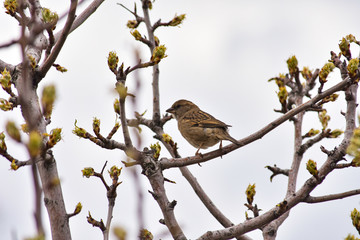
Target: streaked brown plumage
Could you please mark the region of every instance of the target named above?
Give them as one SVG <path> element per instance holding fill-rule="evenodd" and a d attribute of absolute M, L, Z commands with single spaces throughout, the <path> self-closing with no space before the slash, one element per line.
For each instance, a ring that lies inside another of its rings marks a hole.
<path fill-rule="evenodd" d="M 237 140 L 230 136 L 227 128 L 231 126 L 215 118 L 211 115 L 201 110 L 198 106 L 191 102 L 187 100 L 177 100 L 169 109 L 165 110 L 172 114 L 178 122 L 178 128 L 183 137 L 187 140 L 190 144 L 198 149 L 196 153 L 197 155 L 200 149 L 205 149 L 214 145 L 220 142 L 220 149 L 221 147 L 221 141 L 226 140 L 230 141 L 236 144 L 238 144 Z"/>

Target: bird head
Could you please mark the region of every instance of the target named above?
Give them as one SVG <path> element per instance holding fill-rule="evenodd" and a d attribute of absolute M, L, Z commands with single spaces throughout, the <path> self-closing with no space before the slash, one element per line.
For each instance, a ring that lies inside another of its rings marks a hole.
<path fill-rule="evenodd" d="M 199 109 L 197 105 L 196 105 L 190 101 L 182 99 L 177 101 L 170 107 L 172 108 L 167 109 L 166 112 L 171 113 L 177 120 L 183 116 L 186 113 L 191 110 L 198 109 Z"/>

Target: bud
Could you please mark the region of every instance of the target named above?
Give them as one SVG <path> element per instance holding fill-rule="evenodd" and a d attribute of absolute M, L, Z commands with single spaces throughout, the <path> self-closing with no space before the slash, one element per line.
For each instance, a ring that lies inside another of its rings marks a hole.
<path fill-rule="evenodd" d="M 296 57 L 294 56 L 290 57 L 287 61 L 287 64 L 290 75 L 294 75 L 297 71 L 298 73 L 298 61 Z"/>
<path fill-rule="evenodd" d="M 96 118 L 94 118 L 93 121 L 93 130 L 94 132 L 99 133 L 100 131 L 100 120 Z"/>
<path fill-rule="evenodd" d="M 111 178 L 111 179 L 116 180 L 117 180 L 121 173 L 122 168 L 123 167 L 119 168 L 118 167 L 114 165 L 115 166 L 112 166 L 108 172 Z"/>
<path fill-rule="evenodd" d="M 51 148 L 54 146 L 62 139 L 61 134 L 62 129 L 60 128 L 54 128 L 56 129 L 52 129 L 49 136 L 49 142 L 48 140 L 47 145 L 50 149 Z"/>
<path fill-rule="evenodd" d="M 143 38 L 142 37 L 139 31 L 138 30 L 134 30 L 130 32 L 133 37 L 137 40 L 139 41 Z"/>
<path fill-rule="evenodd" d="M 254 197 L 256 193 L 255 188 L 255 184 L 251 185 L 250 183 L 247 188 L 245 193 L 246 193 L 248 205 L 249 204 L 251 205 L 253 203 Z"/>
<path fill-rule="evenodd" d="M 304 138 L 308 137 L 312 137 L 320 133 L 320 130 L 317 130 L 313 128 L 312 128 L 302 137 Z"/>
<path fill-rule="evenodd" d="M 82 204 L 79 202 L 76 206 L 76 207 L 74 211 L 74 213 L 75 215 L 81 212 L 82 208 Z"/>
<path fill-rule="evenodd" d="M 46 8 L 42 8 L 41 10 L 42 16 L 42 20 L 44 23 L 48 23 L 52 25 L 56 25 L 57 22 L 59 17 L 58 16 L 56 12 L 52 12 L 50 9 Z"/>
<path fill-rule="evenodd" d="M 281 104 L 285 104 L 288 96 L 288 93 L 286 88 L 285 86 L 283 87 L 279 87 L 278 97 Z"/>
<path fill-rule="evenodd" d="M 182 24 L 182 23 L 186 16 L 185 14 L 182 14 L 178 16 L 176 14 L 175 16 L 170 22 L 169 26 L 177 26 L 181 24 Z"/>
<path fill-rule="evenodd" d="M 39 155 L 41 151 L 42 143 L 42 139 L 43 139 L 41 135 L 36 131 L 31 131 L 29 134 L 29 141 L 27 145 L 28 150 L 31 157 L 33 158 Z"/>
<path fill-rule="evenodd" d="M 4 111 L 8 111 L 13 110 L 14 107 L 13 104 L 5 99 L 0 98 L 0 109 Z"/>
<path fill-rule="evenodd" d="M 301 72 L 303 78 L 307 80 L 310 80 L 312 78 L 312 74 L 311 70 L 307 67 L 303 67 L 303 70 Z"/>
<path fill-rule="evenodd" d="M 160 155 L 161 147 L 158 141 L 156 144 L 152 144 L 151 143 L 150 148 L 154 151 L 153 156 L 156 160 L 158 159 Z"/>
<path fill-rule="evenodd" d="M 139 23 L 135 20 L 129 20 L 127 23 L 127 27 L 131 29 L 134 29 L 138 27 L 139 25 Z"/>
<path fill-rule="evenodd" d="M 84 177 L 90 178 L 89 177 L 94 175 L 94 169 L 90 167 L 88 168 L 84 168 L 82 171 L 81 169 L 83 176 Z"/>
<path fill-rule="evenodd" d="M 315 177 L 318 175 L 317 164 L 316 162 L 310 159 L 309 159 L 306 165 L 306 169 L 310 172 L 309 173 Z"/>
<path fill-rule="evenodd" d="M 167 57 L 166 53 L 165 55 L 166 49 L 165 45 L 161 45 L 156 47 L 155 47 L 153 51 L 153 53 L 151 59 L 152 62 L 159 63 L 163 58 Z"/>
<path fill-rule="evenodd" d="M 169 143 L 172 141 L 173 141 L 170 135 L 169 135 L 165 133 L 163 134 L 162 135 L 164 142 Z"/>
<path fill-rule="evenodd" d="M 109 51 L 108 58 L 108 66 L 112 72 L 116 71 L 116 69 L 118 65 L 119 59 L 115 51 L 111 51 L 110 53 Z"/>
<path fill-rule="evenodd" d="M 124 101 L 128 94 L 127 91 L 127 87 L 124 86 L 126 85 L 122 84 L 124 83 L 118 82 L 116 84 L 116 90 L 118 93 L 120 97 L 120 101 Z"/>
<path fill-rule="evenodd" d="M 0 134 L 0 153 L 5 153 L 7 151 L 7 147 L 5 141 L 5 135 L 2 131 Z"/>
<path fill-rule="evenodd" d="M 153 236 L 151 232 L 146 229 L 141 229 L 140 232 L 139 239 L 142 240 L 153 240 Z"/>
<path fill-rule="evenodd" d="M 21 142 L 21 137 L 20 132 L 15 123 L 11 121 L 7 122 L 6 126 L 6 130 L 9 136 L 14 140 L 18 142 Z"/>
<path fill-rule="evenodd" d="M 115 113 L 119 114 L 120 116 L 120 109 L 119 100 L 116 98 L 113 105 Z"/>
<path fill-rule="evenodd" d="M 83 138 L 87 138 L 87 131 L 85 129 L 81 128 L 76 125 L 77 121 L 76 119 L 74 125 L 75 125 L 75 129 L 72 132 L 79 137 Z"/>
<path fill-rule="evenodd" d="M 11 170 L 12 170 L 16 171 L 19 167 L 18 164 L 17 166 L 15 160 L 12 160 L 11 165 L 10 163 Z"/>
<path fill-rule="evenodd" d="M 54 85 L 47 85 L 49 86 L 45 86 L 42 92 L 41 102 L 42 106 L 43 112 L 44 117 L 48 119 L 50 118 L 52 113 L 53 107 L 56 97 L 56 89 Z"/>
<path fill-rule="evenodd" d="M 323 111 L 318 113 L 318 116 L 323 128 L 321 129 L 325 130 L 328 126 L 328 122 L 330 121 L 330 117 L 331 116 L 327 115 L 327 111 L 324 109 Z"/>
<path fill-rule="evenodd" d="M 18 6 L 17 1 L 18 0 L 5 0 L 4 2 L 4 6 L 6 10 L 6 13 L 10 15 L 14 15 L 16 11 Z"/>
<path fill-rule="evenodd" d="M 0 83 L 3 89 L 8 93 L 12 92 L 11 91 L 11 77 L 10 72 L 6 70 L 6 67 L 2 73 L 1 71 L 1 75 L 2 75 L 0 79 Z"/>
<path fill-rule="evenodd" d="M 343 37 L 339 44 L 339 48 L 341 52 L 341 54 L 347 58 L 347 59 L 351 59 L 350 44 L 348 40 L 344 38 Z"/>
<path fill-rule="evenodd" d="M 358 73 L 359 63 L 359 59 L 357 58 L 353 58 L 355 59 L 351 59 L 348 63 L 347 69 L 350 77 L 354 80 L 357 81 L 359 80 Z"/>
<path fill-rule="evenodd" d="M 329 138 L 336 138 L 340 136 L 340 135 L 344 133 L 345 132 L 339 129 L 334 129 L 336 130 L 331 131 Z"/>
<path fill-rule="evenodd" d="M 360 215 L 359 211 L 355 208 L 354 209 L 351 213 L 351 217 L 353 225 L 357 230 L 359 233 L 360 231 Z"/>
<path fill-rule="evenodd" d="M 327 82 L 327 79 L 326 79 L 330 73 L 331 72 L 332 72 L 335 67 L 335 65 L 331 62 L 327 63 L 326 63 L 321 70 L 319 74 L 319 80 L 321 84 L 322 82 L 322 84 Z"/>

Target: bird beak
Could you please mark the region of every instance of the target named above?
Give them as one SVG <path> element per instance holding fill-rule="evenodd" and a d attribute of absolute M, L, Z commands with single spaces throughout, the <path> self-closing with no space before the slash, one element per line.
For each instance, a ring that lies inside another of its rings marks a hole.
<path fill-rule="evenodd" d="M 174 108 L 170 108 L 165 111 L 172 114 L 174 114 L 175 113 Z"/>

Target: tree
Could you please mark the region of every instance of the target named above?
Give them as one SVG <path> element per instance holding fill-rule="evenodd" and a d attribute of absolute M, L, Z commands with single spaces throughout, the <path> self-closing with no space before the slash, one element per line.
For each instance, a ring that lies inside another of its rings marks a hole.
<path fill-rule="evenodd" d="M 318 70 L 301 69 L 295 57 L 288 58 L 288 74 L 273 78 L 279 87 L 278 94 L 281 105 L 279 112 L 284 115 L 253 134 L 241 140 L 242 147 L 260 138 L 287 120 L 292 120 L 295 125 L 295 151 L 293 164 L 289 171 L 268 165 L 268 167 L 274 174 L 281 173 L 288 175 L 289 183 L 286 200 L 282 199 L 277 206 L 259 212 L 253 200 L 254 192 L 253 185 L 249 186 L 247 207 L 258 217 L 250 219 L 243 224 L 230 228 L 243 233 L 250 229 L 255 229 L 271 221 L 264 229 L 265 237 L 271 237 L 285 218 L 288 209 L 304 201 L 319 201 L 319 198 L 311 198 L 308 194 L 319 184 L 323 182 L 325 176 L 333 171 L 333 167 L 354 167 L 356 161 L 342 165 L 341 161 L 353 132 L 355 117 L 356 93 L 358 70 L 356 59 L 352 60 L 346 47 L 351 42 L 353 47 L 357 40 L 349 35 L 342 43 L 341 52 L 344 57 L 340 58 L 337 53 L 330 56 L 334 66 L 329 64 Z M 119 57 L 112 51 L 108 56 L 108 65 L 113 74 L 114 83 L 116 78 L 119 101 L 116 105 L 116 111 L 120 116 L 121 126 L 115 125 L 113 129 L 121 128 L 125 141 L 114 141 L 111 137 L 106 137 L 100 127 L 98 119 L 94 119 L 93 124 L 94 135 L 90 137 L 90 131 L 80 128 L 80 121 L 76 124 L 74 132 L 78 135 L 106 148 L 122 149 L 132 160 L 126 163 L 127 169 L 136 168 L 131 164 L 142 165 L 143 172 L 147 177 L 152 187 L 151 194 L 158 203 L 163 213 L 164 221 L 173 236 L 183 237 L 182 228 L 177 222 L 172 210 L 177 208 L 175 201 L 167 200 L 168 196 L 164 192 L 163 177 L 168 168 L 179 167 L 182 173 L 190 183 L 210 211 L 223 226 L 228 227 L 233 224 L 213 206 L 199 186 L 195 179 L 185 166 L 211 160 L 220 156 L 227 158 L 225 154 L 236 149 L 233 145 L 226 146 L 221 150 L 215 150 L 203 155 L 180 159 L 176 147 L 175 141 L 165 134 L 163 127 L 170 117 L 161 115 L 159 104 L 158 68 L 165 56 L 165 48 L 161 43 L 157 46 L 152 30 L 161 25 L 178 25 L 181 14 L 168 22 L 155 22 L 151 25 L 148 16 L 147 4 L 139 16 L 134 10 L 130 10 L 137 22 L 129 22 L 129 24 L 136 24 L 143 21 L 148 27 L 148 34 L 146 38 L 134 29 L 132 32 L 133 37 L 149 46 L 152 57 L 147 61 L 139 60 L 129 68 L 117 63 Z M 6 90 L 10 96 L 8 102 L 3 100 L 3 107 L 20 106 L 30 134 L 23 134 L 20 141 L 16 125 L 8 123 L 6 140 L 10 136 L 26 145 L 31 159 L 27 161 L 14 161 L 6 150 L 2 155 L 11 162 L 13 168 L 31 165 L 36 195 L 36 222 L 39 236 L 44 232 L 41 214 L 41 189 L 42 189 L 50 218 L 53 239 L 60 239 L 59 235 L 69 240 L 69 228 L 67 222 L 69 217 L 80 212 L 78 207 L 71 215 L 66 212 L 63 203 L 59 178 L 56 172 L 54 155 L 51 151 L 59 139 L 59 128 L 48 129 L 54 97 L 54 89 L 51 85 L 43 89 L 41 105 L 37 101 L 37 89 L 26 85 L 30 78 L 35 86 L 42 82 L 61 49 L 71 25 L 75 26 L 85 20 L 80 13 L 73 25 L 75 2 L 72 2 L 64 32 L 58 39 L 53 47 L 43 46 L 46 53 L 45 60 L 40 61 L 41 51 L 35 47 L 42 47 L 36 36 L 46 30 L 51 41 L 52 29 L 57 19 L 56 15 L 43 9 L 42 18 L 51 17 L 42 23 L 35 24 L 28 39 L 24 34 L 15 43 L 19 43 L 22 47 L 23 56 L 21 62 L 22 70 L 4 62 L 1 62 L 2 78 L 7 79 L 10 74 L 15 87 L 17 92 Z M 347 112 L 344 108 L 347 126 L 344 135 L 341 135 L 342 142 L 335 151 L 325 147 L 321 150 L 329 157 L 324 163 L 316 165 L 317 160 L 307 161 L 307 167 L 311 175 L 307 176 L 307 182 L 293 195 L 296 190 L 294 182 L 297 177 L 300 162 L 306 150 L 317 142 L 325 138 L 339 137 L 340 131 L 331 130 L 327 127 L 329 115 L 324 111 L 336 98 L 335 92 L 344 90 L 347 103 Z M 150 66 L 154 69 L 153 82 L 154 102 L 152 116 L 138 114 L 127 119 L 125 109 L 129 108 L 132 95 L 138 96 L 134 87 L 132 92 L 127 87 L 129 83 L 127 77 L 137 69 Z M 151 150 L 142 150 L 133 144 L 136 135 L 129 134 L 129 127 L 150 128 L 163 145 L 153 144 Z M 304 134 L 301 130 L 303 114 L 309 114 L 303 111 L 318 111 L 322 126 L 318 133 L 314 130 Z M 328 74 L 335 65 L 340 70 L 342 79 L 333 87 L 328 87 L 326 82 Z M 177 161 L 172 161 L 170 157 L 159 158 L 156 162 L 159 146 L 164 146 Z M 41 18 L 38 3 L 34 1 L 29 4 L 33 19 Z M 112 186 L 118 186 L 119 168 L 112 168 L 113 185 L 104 184 L 109 191 Z M 89 214 L 88 221 L 104 230 L 101 222 Z M 84 176 L 97 175 L 101 178 L 104 169 L 96 173 L 89 169 L 85 169 Z M 311 90 L 315 90 L 315 96 L 302 106 L 303 96 L 309 96 Z M 21 22 L 25 15 L 20 9 L 18 13 L 11 13 Z M 341 197 L 359 193 L 357 189 L 353 192 L 347 192 Z M 25 49 L 25 45 L 34 42 L 35 50 L 32 47 Z M 41 184 L 37 182 L 37 172 L 40 173 Z M 301 84 L 300 74 L 302 74 L 306 85 Z M 227 235 L 229 228 L 218 233 Z M 320 77 L 320 88 L 314 84 Z M 55 200 L 60 208 L 52 207 Z M 59 227 L 56 223 L 59 219 L 63 220 Z M 59 70 L 65 70 L 61 66 L 55 65 Z M 28 58 L 26 53 L 36 54 Z M 346 68 L 343 63 L 355 67 Z M 324 198 L 340 198 L 340 195 Z M 352 155 L 357 155 L 355 149 Z M 51 123 L 55 120 L 52 116 Z M 5 72 L 5 66 L 9 74 Z"/>

